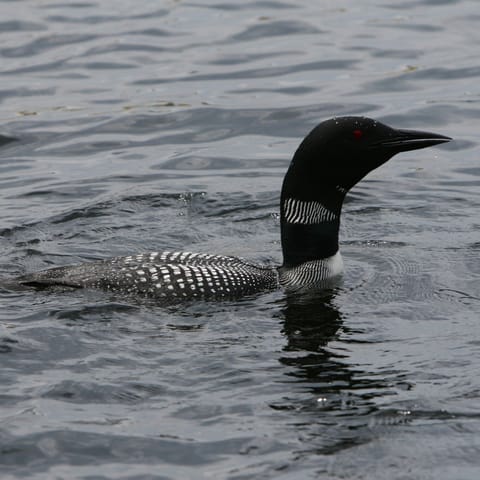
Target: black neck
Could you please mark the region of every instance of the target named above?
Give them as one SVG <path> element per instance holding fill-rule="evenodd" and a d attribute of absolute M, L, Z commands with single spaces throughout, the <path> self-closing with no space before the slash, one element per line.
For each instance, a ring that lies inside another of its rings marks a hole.
<path fill-rule="evenodd" d="M 327 258 L 334 255 L 338 250 L 338 240 L 339 222 L 335 222 L 335 224 L 327 225 L 318 224 L 306 225 L 283 223 L 281 229 L 281 233 L 283 256 L 283 266 L 290 267 L 301 264 L 305 262 Z"/>
<path fill-rule="evenodd" d="M 316 184 L 314 189 L 310 189 L 304 184 L 301 189 L 295 188 L 288 182 L 290 176 L 287 172 L 282 190 L 281 201 L 281 238 L 284 262 L 282 266 L 291 267 L 309 261 L 324 259 L 337 253 L 339 246 L 338 242 L 341 210 L 346 191 L 346 188 L 340 185 L 322 185 Z"/>

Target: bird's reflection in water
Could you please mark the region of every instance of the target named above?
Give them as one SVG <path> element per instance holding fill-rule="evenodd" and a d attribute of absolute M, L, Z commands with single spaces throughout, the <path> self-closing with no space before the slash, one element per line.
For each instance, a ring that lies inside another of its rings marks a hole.
<path fill-rule="evenodd" d="M 335 337 L 342 324 L 341 314 L 333 304 L 333 300 L 335 296 L 335 290 L 326 290 L 321 292 L 304 295 L 291 295 L 286 297 L 286 304 L 281 313 L 284 319 L 284 323 L 283 332 L 288 340 L 288 344 L 285 348 L 286 351 L 292 351 L 303 350 L 311 352 L 317 352 Z"/>
<path fill-rule="evenodd" d="M 284 308 L 280 311 L 286 343 L 279 361 L 288 368 L 285 373 L 288 380 L 288 393 L 271 407 L 277 410 L 294 411 L 305 414 L 291 417 L 297 432 L 310 437 L 313 442 L 312 446 L 320 453 L 331 453 L 372 439 L 372 423 L 376 425 L 378 416 L 383 417 L 376 404 L 375 397 L 391 394 L 389 383 L 382 378 L 350 363 L 349 343 L 354 345 L 356 332 L 350 331 L 335 304 L 337 290 L 333 289 L 312 295 L 290 296 L 285 299 Z"/>
<path fill-rule="evenodd" d="M 287 342 L 283 350 L 285 354 L 279 359 L 281 363 L 295 368 L 289 371 L 288 375 L 296 378 L 299 382 L 306 383 L 313 392 L 324 394 L 333 392 L 337 393 L 343 388 L 348 388 L 352 381 L 353 372 L 346 362 L 342 361 L 345 355 L 328 348 L 328 344 L 337 338 L 344 328 L 341 314 L 334 304 L 335 290 L 327 290 L 316 294 L 300 295 L 291 295 L 285 298 L 286 303 L 281 312 L 283 319 L 283 332 L 286 338 Z"/>

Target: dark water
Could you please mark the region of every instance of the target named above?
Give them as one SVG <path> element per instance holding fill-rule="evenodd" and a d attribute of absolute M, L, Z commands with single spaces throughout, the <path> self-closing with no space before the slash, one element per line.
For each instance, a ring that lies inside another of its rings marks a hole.
<path fill-rule="evenodd" d="M 6 277 L 51 266 L 147 250 L 174 249 L 238 255 L 257 261 L 280 263 L 278 206 L 280 183 L 294 148 L 315 123 L 335 115 L 364 113 L 396 126 L 433 130 L 456 138 L 448 146 L 400 155 L 355 188 L 348 197 L 342 221 L 342 250 L 347 270 L 341 287 L 320 297 L 289 301 L 279 292 L 231 303 L 200 303 L 163 308 L 97 292 L 0 292 L 0 478 L 133 479 L 314 479 L 479 479 L 480 470 L 480 243 L 479 230 L 480 12 L 478 2 L 463 0 L 333 2 L 221 1 L 40 1 L 0 1 L 0 134 L 19 138 L 0 147 L 0 277 Z"/>

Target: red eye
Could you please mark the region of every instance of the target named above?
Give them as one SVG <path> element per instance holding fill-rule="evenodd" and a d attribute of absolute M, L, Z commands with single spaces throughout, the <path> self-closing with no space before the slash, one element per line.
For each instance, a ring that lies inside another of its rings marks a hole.
<path fill-rule="evenodd" d="M 353 135 L 355 138 L 355 139 L 359 140 L 363 135 L 363 131 L 359 129 L 357 129 L 353 131 Z"/>

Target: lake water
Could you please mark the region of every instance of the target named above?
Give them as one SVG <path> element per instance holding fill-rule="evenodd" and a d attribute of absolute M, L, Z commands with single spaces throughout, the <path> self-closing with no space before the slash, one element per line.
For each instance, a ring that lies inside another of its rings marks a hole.
<path fill-rule="evenodd" d="M 478 0 L 207 1 L 24 0 L 0 2 L 0 134 L 18 139 L 0 147 L 0 277 L 6 278 L 48 267 L 150 250 L 173 249 L 237 255 L 259 262 L 281 263 L 278 208 L 281 181 L 293 152 L 305 134 L 319 122 L 335 115 L 355 114 L 372 116 L 396 127 L 429 130 L 455 137 L 449 145 L 399 155 L 358 185 L 347 198 L 342 219 L 341 241 L 346 270 L 342 285 L 324 295 L 291 301 L 281 291 L 233 302 L 201 302 L 165 307 L 93 291 L 57 292 L 0 292 L 0 478 L 5 479 L 394 479 L 477 480 L 480 474 L 480 144 L 480 10 Z"/>

